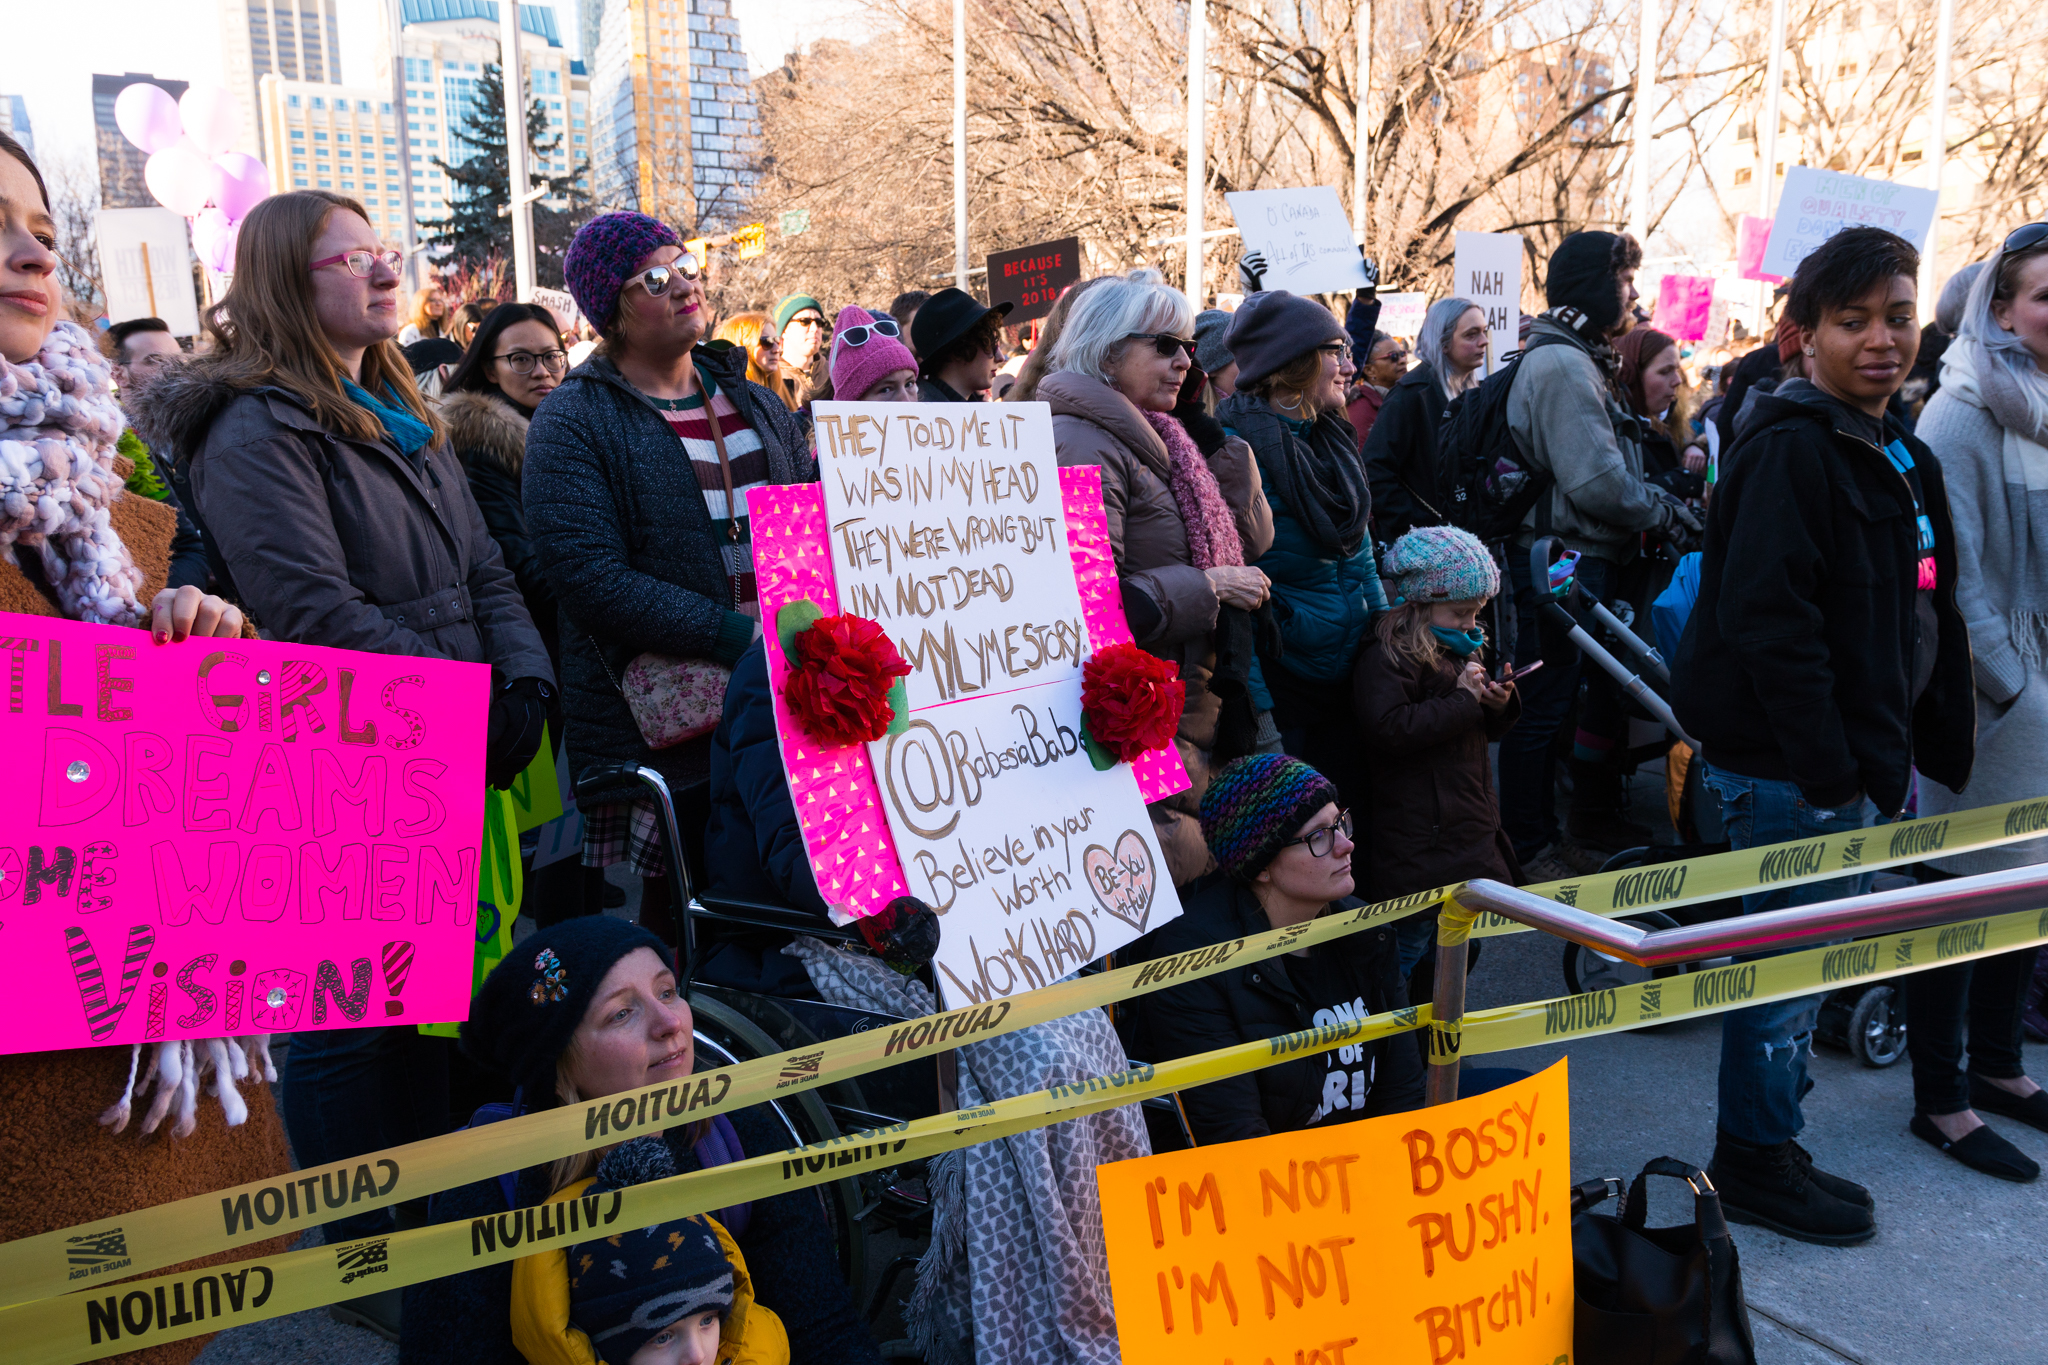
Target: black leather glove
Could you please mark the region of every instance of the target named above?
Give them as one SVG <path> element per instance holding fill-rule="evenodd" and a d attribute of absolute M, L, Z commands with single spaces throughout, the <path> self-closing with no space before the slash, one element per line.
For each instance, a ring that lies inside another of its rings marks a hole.
<path fill-rule="evenodd" d="M 1239 280 L 1246 295 L 1263 291 L 1263 278 L 1269 267 L 1263 255 L 1256 251 L 1246 253 L 1241 257 L 1238 267 Z"/>
<path fill-rule="evenodd" d="M 1703 523 L 1700 517 L 1685 503 L 1661 489 L 1655 489 L 1661 503 L 1659 524 L 1651 533 L 1669 544 L 1681 555 L 1699 549 L 1703 538 Z"/>
<path fill-rule="evenodd" d="M 1367 283 L 1355 293 L 1361 302 L 1371 303 L 1376 297 L 1377 286 L 1380 280 L 1380 269 L 1375 260 L 1366 254 L 1364 246 L 1360 244 L 1359 251 Z"/>
<path fill-rule="evenodd" d="M 493 688 L 489 717 L 486 759 L 487 785 L 501 790 L 508 789 L 539 753 L 554 687 L 544 679 L 526 677 L 515 679 Z"/>

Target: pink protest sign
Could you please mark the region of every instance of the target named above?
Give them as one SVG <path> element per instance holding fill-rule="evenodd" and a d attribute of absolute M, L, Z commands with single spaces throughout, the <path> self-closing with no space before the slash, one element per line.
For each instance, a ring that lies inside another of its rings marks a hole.
<path fill-rule="evenodd" d="M 1661 280 L 1655 319 L 1657 329 L 1680 341 L 1697 341 L 1704 338 L 1713 302 L 1714 280 L 1710 277 L 1666 275 Z"/>
<path fill-rule="evenodd" d="M 1761 265 L 1773 227 L 1773 220 L 1749 215 L 1742 215 L 1738 220 L 1737 251 L 1738 272 L 1742 278 L 1775 284 L 1784 282 L 1782 276 L 1763 273 Z"/>
<path fill-rule="evenodd" d="M 468 1013 L 478 894 L 489 670 L 481 665 L 245 640 L 196 639 L 160 647 L 143 631 L 0 613 L 0 652 L 11 666 L 0 731 L 24 773 L 0 792 L 0 939 L 14 987 L 0 1053 L 156 1040 L 463 1019 Z"/>

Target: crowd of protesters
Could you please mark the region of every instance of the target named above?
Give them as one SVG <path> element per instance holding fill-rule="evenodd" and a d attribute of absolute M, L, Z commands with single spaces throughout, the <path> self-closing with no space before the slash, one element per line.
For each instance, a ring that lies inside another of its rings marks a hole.
<path fill-rule="evenodd" d="M 1674 339 L 1639 307 L 1633 239 L 1576 231 L 1552 253 L 1517 352 L 1492 354 L 1484 311 L 1459 296 L 1434 301 L 1414 338 L 1383 332 L 1375 284 L 1335 302 L 1264 287 L 1264 261 L 1247 256 L 1234 308 L 1203 308 L 1150 269 L 1083 280 L 1028 330 L 958 288 L 834 306 L 805 289 L 718 319 L 683 233 L 643 213 L 607 212 L 578 230 L 563 268 L 587 335 L 533 304 L 400 295 L 400 261 L 347 196 L 306 190 L 265 199 L 240 227 L 237 270 L 191 358 L 159 320 L 126 320 L 97 338 L 62 317 L 46 190 L 30 155 L 0 135 L 0 608 L 186 635 L 247 636 L 490 665 L 487 780 L 504 787 L 553 741 L 577 779 L 624 764 L 657 770 L 674 793 L 682 868 L 643 786 L 584 784 L 581 854 L 530 876 L 526 904 L 539 927 L 484 983 L 458 1046 L 399 1027 L 294 1034 L 274 1102 L 266 1052 L 231 1040 L 166 1049 L 142 1086 L 118 1049 L 0 1057 L 38 1151 L 97 1153 L 95 1127 L 168 1122 L 186 1144 L 135 1148 L 132 1179 L 62 1178 L 0 1202 L 14 1236 L 450 1132 L 485 1098 L 503 1115 L 592 1100 L 707 1068 L 675 957 L 686 885 L 826 922 L 777 749 L 747 506 L 756 490 L 818 479 L 812 405 L 821 400 L 1046 403 L 1059 463 L 1099 468 L 1124 612 L 1138 644 L 1176 668 L 1187 698 L 1175 739 L 1194 785 L 1151 811 L 1185 913 L 1132 946 L 1126 960 L 1177 953 L 1479 876 L 1523 885 L 1578 877 L 1659 841 L 1751 847 L 2048 793 L 2035 746 L 2048 731 L 2048 225 L 2029 224 L 1949 286 L 1923 334 L 1914 248 L 1881 229 L 1847 229 L 1802 261 L 1769 339 L 1740 355 Z M 663 1228 L 427 1283 L 346 1306 L 414 1362 L 879 1361 L 817 1195 L 797 1190 Z M 920 1266 L 908 1329 L 927 1361 L 1117 1359 L 1092 1165 L 1153 1150 L 1136 1111 L 1109 1111 L 932 1167 L 933 1247 Z M 958 1051 L 958 1104 L 1405 1007 L 1427 995 L 1435 919 L 1427 914 L 1143 996 L 1116 1021 L 1092 1011 Z M 1818 995 L 1726 1012 L 1712 1175 L 1731 1217 L 1810 1242 L 1851 1245 L 1874 1235 L 1875 1199 L 1800 1146 Z M 2048 1129 L 2048 1102 L 2020 1060 L 2039 990 L 2032 949 L 1908 977 L 1914 1135 L 1981 1173 L 2032 1181 L 2039 1168 L 1979 1113 Z M 329 1242 L 560 1201 L 779 1150 L 790 1137 L 763 1106 L 327 1224 Z M 1187 1091 L 1185 1136 L 1204 1145 L 1418 1107 L 1426 1062 L 1416 1036 L 1394 1034 Z M 937 1002 L 876 934 L 873 955 L 780 937 L 731 943 L 696 962 L 699 982 L 915 1015 Z M 1669 703 L 1700 749 L 1643 734 L 1647 712 L 1570 640 L 1553 602 L 1587 626 L 1586 594 L 1646 623 L 1673 603 Z M 1478 430 L 1494 430 L 1526 480 L 1518 520 L 1473 533 L 1497 467 Z M 1912 868 L 1926 882 L 2048 860 L 2038 838 Z M 1631 793 L 1637 767 L 1662 765 L 1705 818 L 1675 827 Z M 1862 892 L 1868 872 L 1744 897 L 1745 914 Z M 604 911 L 625 875 L 637 880 L 637 922 Z M 715 726 L 686 726 L 690 696 L 710 690 Z M 196 1103 L 190 1076 L 213 1075 L 219 1105 Z"/>

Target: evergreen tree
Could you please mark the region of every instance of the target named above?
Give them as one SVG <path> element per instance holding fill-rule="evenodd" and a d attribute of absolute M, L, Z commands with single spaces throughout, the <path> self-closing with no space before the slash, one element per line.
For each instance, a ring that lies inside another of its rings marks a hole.
<path fill-rule="evenodd" d="M 437 157 L 433 160 L 454 185 L 448 218 L 419 220 L 418 225 L 427 242 L 462 264 L 479 264 L 494 252 L 508 258 L 512 250 L 512 221 L 499 211 L 511 201 L 502 68 L 496 63 L 485 65 L 478 81 L 474 100 L 452 137 L 474 151 L 456 165 Z M 562 288 L 561 258 L 576 227 L 590 214 L 590 199 L 575 182 L 590 169 L 586 158 L 560 176 L 544 176 L 534 169 L 541 157 L 554 157 L 563 147 L 559 133 L 544 143 L 549 121 L 540 99 L 529 104 L 526 122 L 529 190 L 545 187 L 549 196 L 568 200 L 566 213 L 536 202 L 531 206 L 535 232 L 537 282 L 543 287 Z"/>

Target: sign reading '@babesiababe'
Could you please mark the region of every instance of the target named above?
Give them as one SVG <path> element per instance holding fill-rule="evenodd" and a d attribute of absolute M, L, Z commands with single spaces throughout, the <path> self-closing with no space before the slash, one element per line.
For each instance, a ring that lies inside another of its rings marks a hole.
<path fill-rule="evenodd" d="M 196 639 L 160 646 L 143 630 L 0 614 L 0 740 L 17 761 L 16 778 L 0 790 L 0 948 L 11 966 L 11 1006 L 0 1052 L 461 1019 L 468 1013 L 479 889 L 489 671 L 482 665 L 237 639 Z"/>
<path fill-rule="evenodd" d="M 943 916 L 937 972 L 949 1005 L 1041 988 L 1179 914 L 1179 906 L 1135 778 L 1127 764 L 1096 770 L 1082 741 L 1081 667 L 1090 647 L 1070 554 L 1048 408 L 1044 404 L 952 405 L 818 403 L 814 411 L 839 610 L 879 621 L 911 665 L 908 726 L 868 746 L 878 789 L 908 886 Z"/>

